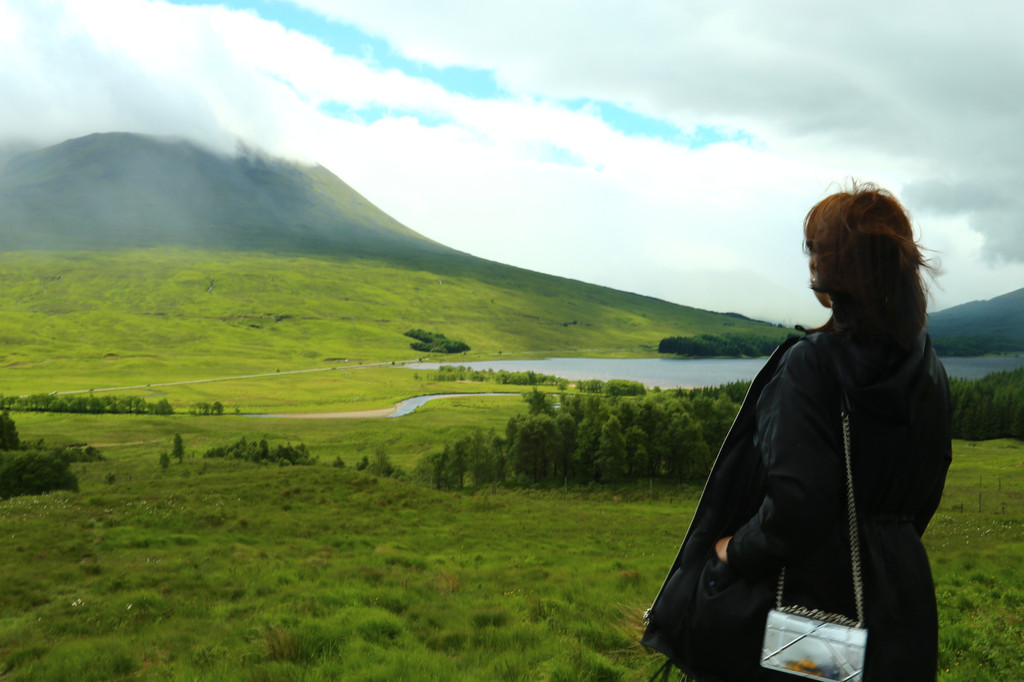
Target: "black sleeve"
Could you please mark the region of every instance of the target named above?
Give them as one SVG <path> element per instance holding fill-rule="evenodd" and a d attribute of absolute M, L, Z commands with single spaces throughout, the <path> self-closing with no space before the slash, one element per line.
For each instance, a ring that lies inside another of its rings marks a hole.
<path fill-rule="evenodd" d="M 845 508 L 845 468 L 842 448 L 839 388 L 825 368 L 814 343 L 797 343 L 788 353 L 772 381 L 765 389 L 757 405 L 757 434 L 766 472 L 765 496 L 757 513 L 735 533 L 728 549 L 728 561 L 741 576 L 754 580 L 775 573 L 791 559 L 820 544 L 835 528 Z"/>
<path fill-rule="evenodd" d="M 942 434 L 941 441 L 942 455 L 937 465 L 938 470 L 935 476 L 935 482 L 927 498 L 915 516 L 915 528 L 919 536 L 923 535 L 942 498 L 946 476 L 952 460 L 951 426 L 953 417 L 951 405 L 948 400 L 948 382 L 943 373 L 941 384 L 946 401 L 945 419 L 942 423 L 941 430 Z"/>

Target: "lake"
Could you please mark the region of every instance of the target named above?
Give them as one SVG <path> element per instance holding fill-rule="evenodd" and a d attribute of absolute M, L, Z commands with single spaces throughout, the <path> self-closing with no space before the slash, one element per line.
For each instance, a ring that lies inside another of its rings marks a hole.
<path fill-rule="evenodd" d="M 548 358 L 539 360 L 507 360 L 444 363 L 466 366 L 474 370 L 487 371 L 533 372 L 561 377 L 571 381 L 594 379 L 602 380 L 621 379 L 639 382 L 650 388 L 656 386 L 665 389 L 723 385 L 735 381 L 750 381 L 764 365 L 768 358 L 748 359 L 723 358 L 703 359 L 671 359 L 665 358 L 631 359 Z M 941 359 L 950 377 L 976 379 L 993 372 L 1015 369 L 1024 366 L 1024 355 L 968 358 L 954 357 Z M 406 366 L 411 369 L 436 370 L 442 363 L 413 363 Z"/>

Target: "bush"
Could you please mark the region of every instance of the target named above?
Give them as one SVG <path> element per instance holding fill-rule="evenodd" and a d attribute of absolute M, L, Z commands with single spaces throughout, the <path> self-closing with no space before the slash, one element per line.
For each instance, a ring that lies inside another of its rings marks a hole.
<path fill-rule="evenodd" d="M 60 449 L 53 449 L 52 454 L 61 457 L 70 463 L 75 463 L 105 461 L 105 458 L 97 448 L 90 446 L 71 445 Z"/>
<path fill-rule="evenodd" d="M 604 389 L 604 393 L 609 396 L 641 396 L 646 395 L 646 388 L 642 383 L 633 381 L 613 379 L 605 382 Z"/>
<path fill-rule="evenodd" d="M 20 448 L 20 441 L 14 421 L 10 418 L 8 410 L 4 410 L 0 415 L 0 450 L 15 450 Z"/>
<path fill-rule="evenodd" d="M 265 439 L 258 442 L 249 442 L 244 437 L 230 445 L 212 448 L 203 454 L 203 458 L 221 458 L 240 459 L 258 463 L 272 463 L 280 465 L 311 465 L 316 463 L 316 458 L 310 455 L 307 448 L 303 442 L 294 447 L 289 443 L 285 445 L 278 445 L 272 449 Z"/>
<path fill-rule="evenodd" d="M 390 477 L 396 472 L 387 453 L 380 449 L 376 449 L 373 461 L 368 463 L 368 468 L 371 474 L 383 477 Z"/>
<path fill-rule="evenodd" d="M 469 351 L 471 347 L 461 341 L 449 339 L 440 333 L 434 332 L 430 332 L 420 329 L 412 329 L 404 333 L 404 335 L 417 340 L 419 342 L 410 344 L 412 349 L 428 353 L 444 353 L 449 354 Z"/>
<path fill-rule="evenodd" d="M 77 477 L 71 472 L 69 459 L 62 451 L 48 452 L 37 450 L 0 452 L 0 499 L 6 499 L 14 496 L 41 494 L 57 490 L 69 490 L 77 492 L 79 488 Z"/>

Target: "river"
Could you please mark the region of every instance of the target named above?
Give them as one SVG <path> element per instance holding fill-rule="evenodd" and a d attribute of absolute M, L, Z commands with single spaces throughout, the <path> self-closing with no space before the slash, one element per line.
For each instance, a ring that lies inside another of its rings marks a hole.
<path fill-rule="evenodd" d="M 395 411 L 387 416 L 391 417 L 398 417 L 410 414 L 423 405 L 433 400 L 439 399 L 469 397 L 484 396 L 520 396 L 521 392 L 505 393 L 439 394 L 427 395 L 419 396 L 402 401 L 395 405 Z"/>
<path fill-rule="evenodd" d="M 665 358 L 631 359 L 549 358 L 538 360 L 505 360 L 444 363 L 465 366 L 480 371 L 532 372 L 560 377 L 572 381 L 595 379 L 603 380 L 620 379 L 640 382 L 649 388 L 657 386 L 663 389 L 715 386 L 737 381 L 750 381 L 766 362 L 766 358 L 750 359 L 721 358 L 707 359 L 671 359 Z M 941 358 L 950 377 L 976 379 L 993 372 L 1015 369 L 1024 366 L 1024 355 L 965 358 L 959 357 Z M 405 367 L 420 370 L 437 370 L 441 363 L 412 363 Z"/>

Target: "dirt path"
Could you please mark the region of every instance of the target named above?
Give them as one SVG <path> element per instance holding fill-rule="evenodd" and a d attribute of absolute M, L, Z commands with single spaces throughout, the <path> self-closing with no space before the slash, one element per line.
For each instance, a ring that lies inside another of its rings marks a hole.
<path fill-rule="evenodd" d="M 133 390 L 206 383 L 282 376 L 308 373 L 377 367 L 394 366 L 401 366 L 418 362 L 418 360 L 405 360 L 400 361 L 345 365 L 297 370 L 275 371 L 275 372 L 178 381 L 124 386 L 55 391 L 50 395 L 66 395 L 99 392 Z M 21 397 L 29 397 L 25 395 Z"/>

